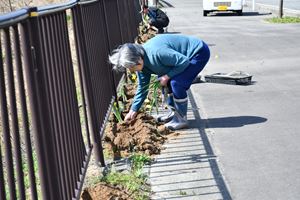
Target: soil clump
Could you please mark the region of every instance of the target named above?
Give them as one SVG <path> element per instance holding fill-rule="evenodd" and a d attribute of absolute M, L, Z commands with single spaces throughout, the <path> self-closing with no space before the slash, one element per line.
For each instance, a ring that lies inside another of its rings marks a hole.
<path fill-rule="evenodd" d="M 132 200 L 129 195 L 123 189 L 113 186 L 101 183 L 93 187 L 87 188 L 84 189 L 81 195 L 81 199 L 84 200 Z"/>
<path fill-rule="evenodd" d="M 172 131 L 164 126 L 164 124 L 158 122 L 150 115 L 146 111 L 142 111 L 138 113 L 135 119 L 134 119 L 129 122 L 117 122 L 115 117 L 112 114 L 106 127 L 104 138 L 104 147 L 110 152 L 112 152 L 114 159 L 118 159 L 122 157 L 126 157 L 133 153 L 143 153 L 149 156 L 159 154 L 163 148 L 162 146 L 168 138 L 177 134 Z M 122 113 L 123 119 L 129 111 L 136 88 L 131 84 L 126 85 L 124 90 L 128 100 L 124 102 L 124 109 Z M 148 94 L 151 95 L 151 92 Z"/>
<path fill-rule="evenodd" d="M 147 155 L 152 155 L 159 154 L 162 148 L 162 146 L 167 139 L 169 134 L 173 133 L 162 124 L 157 123 L 153 117 L 144 113 L 138 113 L 137 117 L 133 120 L 128 123 L 118 123 L 110 122 L 107 126 L 106 130 L 106 134 L 104 138 L 105 143 L 104 146 L 110 150 L 113 154 L 114 159 L 117 159 L 121 157 L 127 157 L 133 152 L 145 153 Z"/>

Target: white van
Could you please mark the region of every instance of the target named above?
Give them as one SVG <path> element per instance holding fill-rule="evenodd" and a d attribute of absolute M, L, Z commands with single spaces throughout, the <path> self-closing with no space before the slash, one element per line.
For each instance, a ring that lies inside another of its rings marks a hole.
<path fill-rule="evenodd" d="M 231 11 L 235 12 L 239 15 L 242 15 L 243 4 L 243 0 L 203 0 L 203 16 L 208 16 L 206 15 L 210 12 L 219 11 L 225 12 L 223 11 Z"/>

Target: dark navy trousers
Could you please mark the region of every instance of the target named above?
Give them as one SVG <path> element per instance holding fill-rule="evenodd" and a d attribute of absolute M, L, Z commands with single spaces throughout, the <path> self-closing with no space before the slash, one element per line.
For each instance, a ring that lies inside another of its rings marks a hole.
<path fill-rule="evenodd" d="M 179 99 L 185 99 L 187 96 L 187 91 L 190 87 L 193 81 L 197 76 L 203 69 L 207 63 L 210 57 L 210 51 L 207 45 L 203 41 L 203 46 L 198 53 L 194 55 L 194 57 L 190 60 L 190 64 L 189 65 L 182 73 L 178 74 L 171 79 L 168 85 L 170 93 L 172 91 L 174 98 Z"/>

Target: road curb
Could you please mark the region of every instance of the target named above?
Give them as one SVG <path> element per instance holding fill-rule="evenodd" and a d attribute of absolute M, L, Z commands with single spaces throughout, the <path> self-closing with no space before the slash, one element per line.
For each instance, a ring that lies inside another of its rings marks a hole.
<path fill-rule="evenodd" d="M 279 11 L 279 6 L 270 5 L 258 3 L 255 3 L 255 10 L 260 11 L 270 12 L 275 15 L 278 15 Z M 285 16 L 300 17 L 300 11 L 298 10 L 296 10 L 285 8 L 283 10 L 283 15 Z M 252 6 L 252 2 L 248 1 L 247 0 L 246 4 L 249 8 L 250 7 Z"/>

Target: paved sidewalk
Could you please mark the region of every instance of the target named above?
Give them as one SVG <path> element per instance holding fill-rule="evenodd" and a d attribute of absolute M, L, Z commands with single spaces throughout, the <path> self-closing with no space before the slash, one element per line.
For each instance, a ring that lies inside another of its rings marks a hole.
<path fill-rule="evenodd" d="M 222 14 L 205 17 L 202 16 L 202 0 L 167 0 L 173 7 L 165 8 L 170 18 L 169 32 L 174 34 L 179 33 L 191 35 L 202 38 L 209 44 L 211 51 L 211 58 L 207 66 L 202 73 L 207 74 L 237 70 L 246 71 L 253 75 L 254 84 L 246 87 L 221 84 L 202 83 L 193 85 L 189 95 L 190 101 L 188 113 L 188 119 L 191 123 L 191 128 L 183 131 L 181 136 L 169 142 L 166 148 L 153 164 L 150 169 L 150 182 L 152 183 L 153 199 L 203 199 L 214 200 L 218 199 L 229 200 L 233 199 L 242 200 L 264 200 L 277 199 L 300 200 L 299 188 L 300 184 L 300 145 L 299 123 L 300 93 L 299 65 L 300 39 L 300 24 L 269 24 L 264 19 L 272 16 L 268 12 L 258 11 L 253 12 L 249 6 L 245 8 L 243 17 L 233 14 Z"/>
<path fill-rule="evenodd" d="M 169 199 L 183 199 L 200 200 L 223 199 L 230 200 L 231 198 L 227 188 L 219 170 L 217 162 L 209 142 L 207 135 L 202 127 L 204 127 L 203 121 L 200 121 L 200 117 L 192 95 L 190 92 L 189 97 L 188 117 L 189 121 L 194 121 L 189 125 L 196 128 L 188 129 L 181 131 L 179 136 L 172 139 L 165 145 L 166 149 L 159 155 L 151 166 L 150 171 L 150 178 L 153 194 L 152 199 L 156 200 Z"/>

